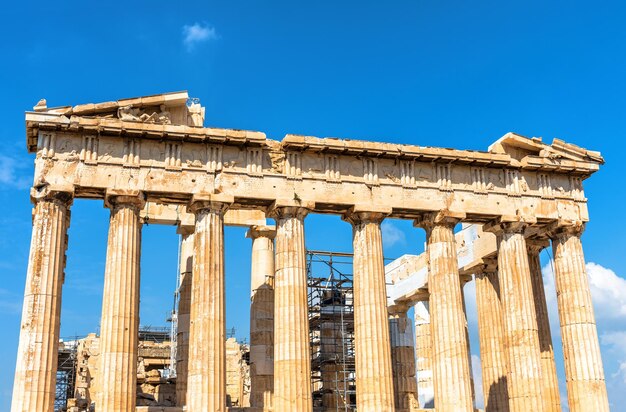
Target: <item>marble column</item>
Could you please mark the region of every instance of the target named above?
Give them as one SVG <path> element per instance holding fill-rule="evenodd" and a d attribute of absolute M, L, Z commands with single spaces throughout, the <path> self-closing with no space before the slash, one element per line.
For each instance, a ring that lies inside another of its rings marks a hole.
<path fill-rule="evenodd" d="M 509 405 L 507 383 L 507 367 L 505 345 L 504 323 L 502 313 L 498 275 L 495 262 L 480 273 L 476 274 L 475 278 L 476 286 L 476 297 L 479 333 L 479 340 L 482 368 L 482 377 L 485 408 L 485 412 L 505 412 L 509 410 Z"/>
<path fill-rule="evenodd" d="M 524 232 L 527 224 L 519 222 L 499 223 L 491 229 L 497 234 L 498 254 L 498 272 L 505 336 L 505 349 L 507 357 L 507 384 L 509 399 L 509 407 L 512 412 L 525 411 L 543 411 L 540 349 L 530 269 Z"/>
<path fill-rule="evenodd" d="M 353 212 L 344 217 L 353 225 L 353 282 L 354 304 L 356 395 L 357 410 L 361 412 L 373 412 L 394 411 L 393 373 L 392 373 L 385 276 L 382 245 L 382 235 L 380 225 L 385 215 L 377 212 Z"/>
<path fill-rule="evenodd" d="M 65 256 L 70 215 L 69 209 L 73 197 L 71 193 L 57 192 L 41 196 L 33 189 L 30 195 L 34 203 L 32 233 L 27 273 L 16 367 L 14 380 L 11 412 L 52 411 L 54 403 L 57 362 L 57 350 L 59 335 L 62 286 L 64 280 Z"/>
<path fill-rule="evenodd" d="M 395 306 L 389 308 L 389 325 L 391 348 L 392 367 L 394 392 L 395 396 L 395 408 L 396 412 L 409 412 L 417 409 L 417 388 L 414 339 L 413 330 L 410 319 L 407 316 L 408 307 L 399 307 Z"/>
<path fill-rule="evenodd" d="M 100 388 L 96 405 L 98 410 L 110 412 L 135 411 L 138 351 L 140 270 L 141 233 L 142 225 L 139 214 L 144 204 L 143 194 L 135 192 L 114 193 L 109 191 L 104 202 L 111 210 L 105 273 L 101 323 L 100 344 L 99 376 Z"/>
<path fill-rule="evenodd" d="M 194 236 L 194 245 L 189 336 L 189 347 L 186 403 L 188 411 L 203 411 L 226 412 L 226 373 L 225 322 L 224 249 L 223 241 L 224 233 L 224 213 L 232 202 L 232 197 L 221 195 L 195 195 L 192 199 L 189 209 L 196 217 Z"/>
<path fill-rule="evenodd" d="M 194 245 L 194 226 L 180 226 L 177 232 L 181 235 L 180 258 L 180 274 L 178 295 L 178 311 L 177 315 L 178 319 L 176 361 L 176 400 L 177 406 L 184 406 L 186 402 L 189 343 L 190 314 L 191 302 L 192 280 Z"/>
<path fill-rule="evenodd" d="M 312 412 L 311 367 L 309 337 L 306 256 L 304 229 L 304 219 L 310 208 L 293 205 L 276 207 L 269 213 L 276 221 L 276 237 L 274 305 L 274 386 L 273 407 L 275 412 L 288 412 L 295 411 Z"/>
<path fill-rule="evenodd" d="M 608 400 L 595 320 L 583 250 L 580 237 L 584 228 L 581 224 L 561 228 L 552 234 L 552 241 L 557 299 L 559 312 L 569 407 L 572 412 L 592 411 L 602 412 L 609 411 Z"/>
<path fill-rule="evenodd" d="M 251 294 L 250 317 L 250 377 L 251 383 L 250 404 L 253 411 L 271 411 L 272 402 L 274 371 L 273 359 L 274 319 L 274 279 L 275 273 L 274 250 L 274 238 L 276 234 L 275 226 L 252 226 L 245 236 L 252 239 Z"/>
<path fill-rule="evenodd" d="M 439 412 L 456 411 L 473 411 L 473 405 L 468 347 L 465 329 L 462 292 L 460 283 L 455 239 L 453 229 L 459 219 L 452 216 L 432 213 L 426 215 L 415 223 L 426 229 L 427 239 L 427 250 L 429 261 L 429 271 L 428 282 L 430 295 L 429 302 L 433 351 L 434 399 L 435 407 Z"/>
<path fill-rule="evenodd" d="M 557 374 L 554 356 L 548 312 L 540 261 L 540 251 L 547 246 L 548 242 L 527 241 L 528 256 L 532 285 L 537 323 L 540 348 L 542 381 L 544 406 L 546 412 L 560 412 L 561 408 Z"/>
<path fill-rule="evenodd" d="M 414 306 L 415 336 L 416 365 L 418 402 L 420 408 L 434 408 L 434 388 L 432 368 L 432 344 L 430 318 L 430 314 L 428 301 L 419 301 Z"/>

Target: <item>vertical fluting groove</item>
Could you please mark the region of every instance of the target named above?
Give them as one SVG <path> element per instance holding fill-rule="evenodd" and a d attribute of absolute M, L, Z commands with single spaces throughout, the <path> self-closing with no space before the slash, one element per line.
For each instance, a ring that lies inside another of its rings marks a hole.
<path fill-rule="evenodd" d="M 568 228 L 555 234 L 552 241 L 557 299 L 560 320 L 569 409 L 573 412 L 592 411 L 602 412 L 609 411 L 608 401 L 594 313 L 586 270 L 583 250 L 580 237 L 583 228 Z"/>
<path fill-rule="evenodd" d="M 532 290 L 534 299 L 541 356 L 541 371 L 543 391 L 543 396 L 545 412 L 560 412 L 561 410 L 559 389 L 551 335 L 547 305 L 540 262 L 539 253 L 543 247 L 535 245 L 528 245 L 528 258 L 532 284 Z"/>
<path fill-rule="evenodd" d="M 405 309 L 392 314 L 389 319 L 389 328 L 391 347 L 392 366 L 395 401 L 395 408 L 396 412 L 409 412 L 417 408 L 417 388 L 416 371 L 413 329 L 407 315 L 406 309 Z"/>
<path fill-rule="evenodd" d="M 432 366 L 432 345 L 429 306 L 428 301 L 420 301 L 414 306 L 416 363 L 418 387 L 418 397 L 419 407 L 424 408 L 434 408 L 434 392 Z"/>
<path fill-rule="evenodd" d="M 186 406 L 187 377 L 188 368 L 189 336 L 192 278 L 194 237 L 193 233 L 183 233 L 181 240 L 180 271 L 181 275 L 179 289 L 177 342 L 176 361 L 176 402 L 177 406 Z"/>
<path fill-rule="evenodd" d="M 260 227 L 256 226 L 249 229 L 247 236 L 252 238 L 251 296 L 250 317 L 250 405 L 252 411 L 271 411 L 272 403 L 274 371 L 273 361 L 274 305 L 274 276 L 275 272 L 274 239 L 276 232 L 273 227 Z"/>
<path fill-rule="evenodd" d="M 476 275 L 476 296 L 479 332 L 479 341 L 482 366 L 482 374 L 485 408 L 485 412 L 505 412 L 509 411 L 507 381 L 507 367 L 504 342 L 505 338 L 500 297 L 500 292 L 497 273 L 493 271 L 489 271 Z"/>
<path fill-rule="evenodd" d="M 525 239 L 520 226 L 510 227 L 505 227 L 504 232 L 499 234 L 498 269 L 500 293 L 506 338 L 505 346 L 506 350 L 508 371 L 507 378 L 507 384 L 509 399 L 509 407 L 511 412 L 532 411 L 544 411 L 544 405 L 542 395 L 542 388 L 539 338 L 532 291 L 531 278 Z"/>
<path fill-rule="evenodd" d="M 223 215 L 228 205 L 217 202 L 209 202 L 201 205 L 191 205 L 196 215 L 196 223 L 194 237 L 194 251 L 190 315 L 189 348 L 186 403 L 189 411 L 203 411 L 226 412 L 226 371 L 224 278 Z"/>
<path fill-rule="evenodd" d="M 357 410 L 365 412 L 394 411 L 394 395 L 389 328 L 387 310 L 385 278 L 380 223 L 383 217 L 376 214 L 361 212 L 347 216 L 353 225 L 353 282 L 355 331 L 356 393 Z"/>
<path fill-rule="evenodd" d="M 11 411 L 13 412 L 52 411 L 54 404 L 60 319 L 61 297 L 65 263 L 66 237 L 69 224 L 69 212 L 70 196 L 57 196 L 36 201 L 34 212 L 31 243 L 25 290 Z"/>
<path fill-rule="evenodd" d="M 277 412 L 289 412 L 293 411 L 312 412 L 311 375 L 309 337 L 306 264 L 304 237 L 304 218 L 308 209 L 293 207 L 283 207 L 275 210 L 277 226 L 276 241 L 276 253 L 274 289 L 274 384 L 273 409 Z"/>
<path fill-rule="evenodd" d="M 97 406 L 99 410 L 115 412 L 134 411 L 136 402 L 136 387 L 138 340 L 141 224 L 139 217 L 139 206 L 135 203 L 117 203 L 114 199 L 111 211 L 106 263 L 101 326 L 100 359 L 101 383 Z"/>
<path fill-rule="evenodd" d="M 427 251 L 429 259 L 429 287 L 430 297 L 429 301 L 433 350 L 434 402 L 437 411 L 445 412 L 450 411 L 473 411 L 473 404 L 471 388 L 468 348 L 466 340 L 462 299 L 462 292 L 460 283 L 455 242 L 452 223 L 437 223 L 427 228 Z"/>

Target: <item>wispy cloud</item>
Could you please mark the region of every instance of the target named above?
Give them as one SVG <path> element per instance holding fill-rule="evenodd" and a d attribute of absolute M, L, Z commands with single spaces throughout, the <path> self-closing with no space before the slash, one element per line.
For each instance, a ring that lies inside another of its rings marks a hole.
<path fill-rule="evenodd" d="M 25 164 L 18 161 L 17 159 L 3 155 L 0 155 L 0 188 L 24 189 L 28 187 L 32 179 L 22 174 L 22 170 L 30 168 L 32 165 L 31 163 Z"/>
<path fill-rule="evenodd" d="M 187 25 L 183 26 L 182 32 L 183 36 L 183 43 L 185 47 L 188 52 L 192 52 L 198 44 L 208 41 L 217 39 L 219 37 L 215 28 L 205 23 L 195 23 L 192 25 Z"/>
<path fill-rule="evenodd" d="M 406 239 L 403 231 L 398 228 L 392 223 L 388 221 L 384 221 L 381 226 L 382 234 L 382 238 L 384 245 L 388 247 L 392 247 L 398 244 L 404 244 Z"/>

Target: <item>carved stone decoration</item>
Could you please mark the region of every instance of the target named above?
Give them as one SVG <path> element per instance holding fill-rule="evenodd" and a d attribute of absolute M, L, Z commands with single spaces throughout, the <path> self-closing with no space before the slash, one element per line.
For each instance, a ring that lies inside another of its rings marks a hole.
<path fill-rule="evenodd" d="M 293 178 L 301 178 L 302 172 L 302 158 L 301 153 L 297 152 L 287 152 L 285 162 L 284 172 L 288 177 Z"/>
<path fill-rule="evenodd" d="M 246 170 L 249 175 L 262 175 L 262 149 L 257 147 L 252 148 L 248 148 L 246 154 L 247 159 L 246 160 Z"/>
<path fill-rule="evenodd" d="M 139 140 L 134 139 L 130 138 L 125 141 L 124 150 L 123 160 L 124 166 L 131 167 L 136 167 L 140 165 L 140 158 L 139 154 L 140 152 L 140 144 Z"/>
<path fill-rule="evenodd" d="M 327 181 L 341 181 L 341 175 L 339 167 L 339 160 L 338 156 L 334 155 L 324 155 L 324 170 L 325 176 Z"/>
<path fill-rule="evenodd" d="M 438 186 L 441 191 L 452 191 L 451 174 L 451 166 L 449 163 L 441 164 L 433 163 L 435 171 L 434 175 L 436 182 Z"/>
<path fill-rule="evenodd" d="M 376 185 L 379 183 L 378 170 L 378 163 L 377 159 L 371 158 L 363 158 L 363 178 L 366 184 L 372 185 Z"/>
<path fill-rule="evenodd" d="M 510 196 L 519 196 L 521 193 L 520 175 L 519 170 L 515 169 L 505 169 L 505 184 Z"/>
<path fill-rule="evenodd" d="M 402 186 L 407 187 L 411 187 L 415 186 L 416 182 L 415 173 L 415 161 L 401 161 L 400 163 L 401 179 L 400 179 Z"/>
<path fill-rule="evenodd" d="M 214 173 L 222 170 L 223 163 L 222 152 L 222 146 L 208 146 L 207 150 L 208 152 L 208 157 L 207 170 Z"/>
<path fill-rule="evenodd" d="M 487 185 L 485 177 L 485 170 L 482 168 L 473 167 L 471 170 L 472 185 L 475 193 L 487 193 Z"/>
<path fill-rule="evenodd" d="M 91 163 L 96 164 L 98 159 L 98 140 L 97 136 L 89 135 L 83 136 L 83 142 L 82 149 L 80 153 L 80 160 L 86 163 Z"/>
<path fill-rule="evenodd" d="M 181 158 L 182 142 L 165 142 L 165 163 L 166 169 L 180 169 L 182 164 Z"/>
<path fill-rule="evenodd" d="M 38 144 L 38 148 L 41 154 L 41 157 L 46 158 L 50 158 L 54 157 L 55 151 L 55 145 L 56 135 L 53 133 L 41 133 Z"/>
<path fill-rule="evenodd" d="M 553 197 L 553 192 L 551 180 L 549 174 L 541 173 L 539 174 L 538 175 L 538 184 L 542 197 Z"/>
<path fill-rule="evenodd" d="M 159 105 L 159 111 L 152 111 L 150 114 L 146 109 L 133 107 L 133 105 L 126 105 L 128 106 L 118 107 L 117 114 L 118 118 L 123 121 L 142 122 L 147 123 L 168 124 L 172 124 L 170 113 L 165 105 Z"/>

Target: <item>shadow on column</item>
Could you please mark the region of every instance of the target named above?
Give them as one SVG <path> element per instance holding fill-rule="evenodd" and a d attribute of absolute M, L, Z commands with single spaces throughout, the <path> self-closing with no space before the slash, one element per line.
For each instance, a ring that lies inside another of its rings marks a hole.
<path fill-rule="evenodd" d="M 508 401 L 509 397 L 507 385 L 507 377 L 500 377 L 498 381 L 492 384 L 489 389 L 489 397 L 486 401 L 485 406 L 485 412 L 509 412 L 509 406 Z"/>

